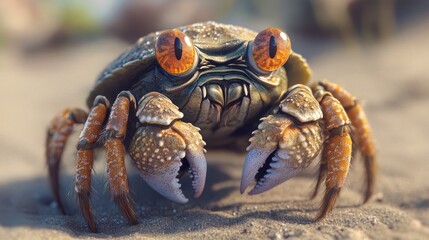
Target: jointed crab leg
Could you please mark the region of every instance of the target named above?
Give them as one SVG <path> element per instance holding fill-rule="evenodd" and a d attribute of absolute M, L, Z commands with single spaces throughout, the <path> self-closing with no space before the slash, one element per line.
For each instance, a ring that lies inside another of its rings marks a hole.
<path fill-rule="evenodd" d="M 84 218 L 92 232 L 96 232 L 97 230 L 90 204 L 89 198 L 91 185 L 91 174 L 93 163 L 93 149 L 97 142 L 103 142 L 106 149 L 107 161 L 108 182 L 115 201 L 125 218 L 132 224 L 137 224 L 137 218 L 132 206 L 129 194 L 128 182 L 125 168 L 124 147 L 122 141 L 125 137 L 130 105 L 135 103 L 134 97 L 128 92 L 121 92 L 118 96 L 112 107 L 108 121 L 104 132 L 100 135 L 103 123 L 106 118 L 109 107 L 109 102 L 105 97 L 99 96 L 95 99 L 94 104 L 90 112 L 89 116 L 81 133 L 77 147 L 78 151 L 77 156 L 77 171 L 75 185 L 75 190 L 78 196 L 79 202 Z"/>
<path fill-rule="evenodd" d="M 49 175 L 52 191 L 55 199 L 61 212 L 65 215 L 65 210 L 60 197 L 59 178 L 59 168 L 62 156 L 67 140 L 73 129 L 73 125 L 76 124 L 83 123 L 87 117 L 87 113 L 80 109 L 75 108 L 71 109 L 66 109 L 60 114 L 55 117 L 51 123 L 48 130 L 46 141 L 46 158 L 48 166 L 49 171 Z"/>
<path fill-rule="evenodd" d="M 90 204 L 91 176 L 94 156 L 93 155 L 93 150 L 98 140 L 101 129 L 109 108 L 109 102 L 105 97 L 97 96 L 91 109 L 88 118 L 85 123 L 84 127 L 79 137 L 79 141 L 77 145 L 77 162 L 76 169 L 77 167 L 75 182 L 75 191 L 78 197 L 80 207 L 83 215 L 91 231 L 95 232 L 96 228 Z"/>
<path fill-rule="evenodd" d="M 315 188 L 311 196 L 311 199 L 313 199 L 317 196 L 318 192 L 319 189 L 322 182 L 325 178 L 326 177 L 327 169 L 326 157 L 324 156 L 323 155 L 320 161 L 320 164 L 318 173 L 318 177 Z M 321 151 L 324 153 L 325 153 L 325 151 Z"/>
<path fill-rule="evenodd" d="M 331 92 L 332 95 L 339 100 L 345 109 L 350 119 L 351 123 L 354 128 L 354 134 L 356 138 L 358 147 L 361 154 L 363 158 L 365 164 L 366 174 L 366 189 L 364 197 L 364 204 L 368 201 L 373 193 L 374 188 L 377 169 L 377 165 L 375 156 L 376 152 L 371 130 L 368 121 L 364 112 L 361 106 L 355 98 L 349 93 L 338 85 L 333 83 L 324 81 L 319 84 L 327 91 Z"/>
<path fill-rule="evenodd" d="M 114 199 L 114 200 L 120 209 L 124 217 L 128 220 L 130 224 L 136 224 L 138 223 L 136 214 L 133 208 L 129 194 L 129 189 L 127 176 L 125 166 L 125 150 L 122 141 L 126 134 L 127 125 L 130 108 L 131 103 L 135 109 L 136 102 L 133 96 L 130 92 L 124 91 L 119 94 L 112 107 L 105 133 L 102 136 L 106 139 L 104 145 L 106 149 L 107 159 L 107 169 L 109 186 Z"/>
<path fill-rule="evenodd" d="M 319 87 L 315 89 L 314 95 L 319 102 L 322 109 L 325 126 L 328 133 L 328 137 L 325 143 L 322 154 L 322 162 L 326 162 L 326 188 L 324 197 L 320 208 L 320 212 L 316 220 L 321 220 L 330 212 L 335 204 L 336 200 L 345 181 L 348 173 L 352 149 L 352 143 L 350 135 L 350 121 L 345 111 L 340 102 L 329 93 L 324 91 L 323 88 Z M 325 169 L 321 168 L 323 172 L 319 173 L 319 176 L 323 177 Z"/>

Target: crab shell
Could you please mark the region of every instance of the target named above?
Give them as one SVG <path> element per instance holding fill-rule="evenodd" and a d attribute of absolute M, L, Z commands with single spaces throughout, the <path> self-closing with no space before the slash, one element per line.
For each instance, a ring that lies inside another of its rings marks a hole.
<path fill-rule="evenodd" d="M 199 125 L 195 121 L 196 116 L 202 107 L 202 101 L 201 92 L 197 86 L 199 80 L 204 81 L 197 77 L 193 84 L 182 88 L 185 84 L 177 84 L 172 77 L 165 77 L 165 73 L 160 73 L 160 67 L 157 62 L 155 54 L 155 45 L 157 37 L 163 32 L 155 32 L 139 39 L 137 43 L 118 57 L 102 72 L 88 98 L 86 103 L 90 106 L 98 94 L 104 96 L 112 103 L 121 91 L 131 91 L 137 101 L 150 92 L 158 92 L 165 95 L 180 111 L 184 113 L 182 121 L 189 123 L 201 128 L 202 137 L 209 147 L 218 143 L 225 145 L 236 140 L 239 136 L 230 134 L 240 128 L 245 128 L 244 135 L 250 135 L 250 130 L 259 119 L 265 114 L 277 107 L 280 100 L 290 86 L 300 83 L 305 84 L 309 80 L 311 72 L 305 60 L 299 55 L 292 52 L 284 67 L 273 72 L 267 79 L 272 79 L 274 83 L 257 82 L 250 84 L 250 91 L 251 102 L 245 108 L 247 116 L 232 128 L 222 131 L 217 135 L 207 131 L 208 127 Z M 210 64 L 226 67 L 225 63 L 230 63 L 247 54 L 249 44 L 255 39 L 257 33 L 242 27 L 209 22 L 190 25 L 178 28 L 192 40 L 201 62 L 210 59 Z M 177 161 L 171 167 L 175 169 L 166 171 L 157 175 L 143 174 L 146 181 L 155 189 L 163 195 L 172 200 L 179 202 L 185 202 L 186 200 L 178 189 L 178 184 L 168 185 L 177 180 L 176 176 L 181 163 Z M 139 158 L 139 146 L 144 143 L 138 140 L 143 130 L 139 129 L 142 121 L 132 114 L 130 116 L 125 143 L 134 154 L 133 158 Z M 202 182 L 197 186 L 204 186 L 205 173 L 204 177 L 198 178 Z M 158 182 L 168 182 L 166 186 L 159 186 Z M 164 89 L 176 89 L 169 92 Z M 228 112 L 237 115 L 233 110 Z M 135 159 L 137 163 L 142 159 Z M 196 193 L 201 194 L 202 189 Z M 264 84 L 270 86 L 264 88 Z M 172 142 L 170 146 L 177 144 Z M 197 169 L 195 165 L 192 169 Z"/>
<path fill-rule="evenodd" d="M 97 95 L 103 95 L 112 102 L 121 91 L 132 89 L 139 80 L 142 75 L 152 70 L 157 63 L 155 55 L 155 41 L 162 31 L 149 34 L 139 39 L 135 45 L 123 53 L 106 68 L 99 76 L 94 87 L 87 98 L 87 105 L 90 107 Z M 224 53 L 233 48 L 241 48 L 236 51 L 245 53 L 248 44 L 241 43 L 253 41 L 257 33 L 249 29 L 237 26 L 222 24 L 210 21 L 211 22 L 199 23 L 177 28 L 193 40 L 195 46 L 200 49 L 205 49 L 205 52 L 198 52 L 203 58 L 205 54 L 210 54 L 210 58 L 224 62 L 234 56 Z M 286 78 L 282 88 L 287 88 L 296 84 L 306 84 L 309 80 L 311 76 L 311 71 L 305 60 L 298 54 L 293 52 L 284 66 L 286 73 Z M 181 108 L 188 97 L 182 95 L 175 99 L 174 103 Z M 147 92 L 153 91 L 149 85 Z M 190 94 L 188 91 L 182 94 Z M 222 46 L 221 50 L 218 46 Z"/>

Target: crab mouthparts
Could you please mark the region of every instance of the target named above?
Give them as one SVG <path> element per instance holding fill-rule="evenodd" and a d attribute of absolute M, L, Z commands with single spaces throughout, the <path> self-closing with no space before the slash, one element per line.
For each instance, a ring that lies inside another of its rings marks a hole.
<path fill-rule="evenodd" d="M 201 90 L 203 95 L 203 99 L 209 99 L 213 103 L 215 103 L 223 107 L 230 105 L 232 103 L 237 101 L 243 97 L 249 97 L 249 87 L 246 83 L 242 83 L 234 82 L 229 84 L 225 84 L 221 82 L 214 82 L 201 86 Z"/>
<path fill-rule="evenodd" d="M 188 151 L 182 153 L 181 156 L 177 157 L 174 162 L 161 172 L 150 174 L 146 173 L 142 175 L 143 179 L 156 191 L 165 197 L 172 201 L 180 203 L 185 203 L 189 201 L 183 194 L 179 180 L 187 172 L 189 172 L 192 180 L 192 186 L 195 192 L 194 198 L 197 198 L 201 196 L 204 188 L 206 176 L 206 161 L 204 155 Z"/>
<path fill-rule="evenodd" d="M 201 86 L 202 100 L 197 117 L 195 121 L 195 125 L 201 128 L 215 132 L 220 129 L 233 128 L 237 129 L 238 127 L 243 125 L 249 112 L 250 102 L 250 85 L 247 83 L 238 79 L 234 82 L 222 81 L 211 81 Z"/>

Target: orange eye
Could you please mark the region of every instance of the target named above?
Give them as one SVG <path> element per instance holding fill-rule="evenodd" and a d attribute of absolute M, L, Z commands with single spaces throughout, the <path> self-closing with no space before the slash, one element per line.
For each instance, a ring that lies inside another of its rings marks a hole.
<path fill-rule="evenodd" d="M 156 57 L 158 62 L 163 69 L 169 73 L 173 75 L 179 75 L 183 74 L 187 72 L 193 67 L 195 59 L 195 52 L 193 44 L 190 38 L 180 31 L 178 30 L 169 30 L 164 32 L 159 35 L 156 41 L 155 48 Z"/>
<path fill-rule="evenodd" d="M 259 33 L 256 37 L 253 43 L 252 53 L 254 61 L 258 67 L 262 70 L 267 71 L 273 71 L 283 66 L 289 57 L 291 52 L 291 44 L 288 36 L 282 31 L 276 28 L 267 28 Z"/>

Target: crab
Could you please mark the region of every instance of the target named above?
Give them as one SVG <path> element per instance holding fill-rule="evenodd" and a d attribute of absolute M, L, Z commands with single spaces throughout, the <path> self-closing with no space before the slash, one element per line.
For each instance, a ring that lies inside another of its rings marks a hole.
<path fill-rule="evenodd" d="M 129 154 L 140 175 L 154 190 L 172 201 L 186 203 L 187 199 L 182 192 L 179 178 L 189 171 L 196 198 L 203 193 L 207 169 L 205 154 L 207 149 L 221 147 L 249 152 L 245 158 L 240 187 L 241 194 L 253 183 L 250 195 L 263 193 L 300 173 L 320 154 L 321 158 L 316 185 L 311 197 L 316 197 L 323 179 L 326 189 L 316 220 L 321 220 L 331 212 L 349 171 L 350 161 L 355 150 L 360 152 L 365 166 L 366 188 L 364 194 L 365 203 L 373 194 L 376 172 L 375 146 L 367 119 L 359 102 L 343 88 L 331 82 L 323 81 L 310 84 L 311 70 L 303 57 L 292 51 L 290 39 L 286 33 L 276 28 L 269 28 L 257 33 L 242 27 L 211 22 L 205 22 L 150 34 L 139 39 L 136 44 L 117 58 L 102 72 L 87 99 L 89 112 L 76 108 L 66 109 L 55 117 L 49 127 L 46 144 L 46 155 L 53 194 L 61 212 L 66 213 L 60 197 L 59 173 L 62 154 L 68 138 L 76 124 L 84 124 L 77 145 L 75 191 L 84 218 L 90 230 L 96 232 L 97 228 L 90 202 L 92 169 L 94 160 L 94 147 L 104 147 L 106 151 L 108 185 L 114 200 L 122 214 L 131 225 L 139 222 L 131 200 L 125 165 L 125 155 Z M 249 140 L 251 144 L 245 149 L 244 143 Z"/>

